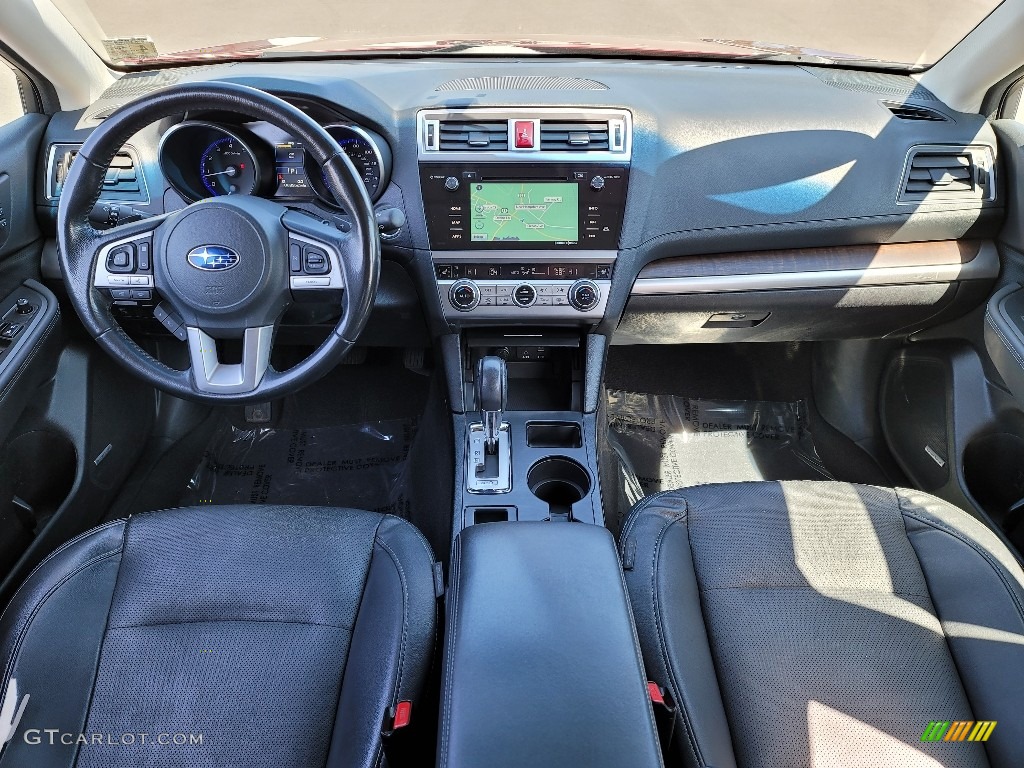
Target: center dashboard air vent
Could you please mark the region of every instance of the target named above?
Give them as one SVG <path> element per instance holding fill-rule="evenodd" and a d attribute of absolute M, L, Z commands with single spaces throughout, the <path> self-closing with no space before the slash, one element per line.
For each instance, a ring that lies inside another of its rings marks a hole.
<path fill-rule="evenodd" d="M 508 149 L 508 124 L 506 120 L 488 121 L 442 120 L 439 124 L 439 151 L 502 151 Z"/>
<path fill-rule="evenodd" d="M 578 122 L 541 119 L 540 124 L 540 147 L 542 151 L 588 151 L 609 149 L 609 125 L 607 121 Z"/>
<path fill-rule="evenodd" d="M 418 114 L 419 155 L 421 159 L 457 159 L 460 154 L 466 159 L 513 160 L 521 162 L 531 158 L 556 161 L 573 161 L 580 159 L 599 161 L 629 161 L 631 152 L 631 114 L 622 109 L 529 107 L 500 108 L 425 109 Z"/>
<path fill-rule="evenodd" d="M 990 146 L 976 145 L 963 147 L 938 145 L 915 146 L 909 153 L 904 172 L 899 199 L 899 203 L 925 205 L 961 203 L 967 201 L 990 201 L 995 198 L 994 155 Z"/>

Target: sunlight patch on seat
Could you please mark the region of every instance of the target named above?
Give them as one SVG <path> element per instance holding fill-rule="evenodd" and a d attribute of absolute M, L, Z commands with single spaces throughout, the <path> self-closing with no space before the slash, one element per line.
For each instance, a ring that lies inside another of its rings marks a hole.
<path fill-rule="evenodd" d="M 1024 635 L 1003 630 L 967 623 L 955 621 L 943 621 L 942 626 L 947 636 L 953 638 L 962 638 L 1014 644 L 1024 646 Z"/>
<path fill-rule="evenodd" d="M 888 733 L 819 702 L 813 700 L 808 702 L 807 714 L 811 768 L 877 768 L 881 766 L 899 766 L 903 768 L 943 768 L 941 763 Z"/>

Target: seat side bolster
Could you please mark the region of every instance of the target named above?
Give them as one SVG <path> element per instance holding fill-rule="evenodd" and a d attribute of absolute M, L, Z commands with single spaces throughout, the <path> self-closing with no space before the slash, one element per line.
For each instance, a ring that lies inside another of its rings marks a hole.
<path fill-rule="evenodd" d="M 377 531 L 362 598 L 357 616 L 343 680 L 327 766 L 376 766 L 381 760 L 381 731 L 388 709 L 399 701 L 408 700 L 414 703 L 414 723 L 419 725 L 423 716 L 418 707 L 434 649 L 436 629 L 436 602 L 433 575 L 433 556 L 420 533 L 403 520 L 389 516 L 383 519 Z M 434 723 L 428 722 L 425 727 L 432 730 Z"/>
<path fill-rule="evenodd" d="M 734 768 L 736 764 L 729 728 L 709 644 L 690 547 L 685 500 L 675 496 L 671 499 L 658 500 L 637 509 L 630 520 L 621 546 L 632 566 L 624 572 L 647 673 L 650 679 L 668 688 L 677 705 L 677 717 L 671 749 L 685 766 L 713 766 L 717 768 Z"/>
<path fill-rule="evenodd" d="M 6 692 L 11 678 L 17 679 L 18 697 L 31 696 L 16 733 L 0 759 L 0 766 L 32 765 L 41 768 L 74 765 L 78 748 L 73 744 L 50 744 L 47 735 L 32 732 L 55 728 L 62 733 L 78 734 L 84 730 L 122 551 L 124 521 L 111 522 L 67 543 L 46 558 L 20 587 L 0 619 L 0 657 L 4 664 L 0 687 L 0 699 Z M 42 743 L 27 742 L 38 735 Z"/>
<path fill-rule="evenodd" d="M 993 720 L 999 722 L 985 746 L 992 768 L 1007 768 L 1019 765 L 1020 745 L 1024 743 L 1024 722 L 1019 715 L 1021 683 L 1024 678 L 1024 573 L 1001 541 L 980 522 L 940 500 L 916 491 L 898 491 L 909 538 L 916 552 L 936 610 L 976 720 Z"/>

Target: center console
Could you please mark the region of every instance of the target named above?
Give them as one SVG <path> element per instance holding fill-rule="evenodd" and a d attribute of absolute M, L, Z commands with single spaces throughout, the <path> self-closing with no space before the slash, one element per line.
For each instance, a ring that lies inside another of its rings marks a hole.
<path fill-rule="evenodd" d="M 438 766 L 565 766 L 659 768 L 663 765 L 652 706 L 613 537 L 608 531 L 591 525 L 499 524 L 468 527 L 457 539 L 446 601 L 447 616 Z"/>
<path fill-rule="evenodd" d="M 627 191 L 632 142 L 631 114 L 617 109 L 529 108 L 425 109 L 418 114 L 420 179 L 439 300 L 446 318 L 454 323 L 594 323 L 603 317 L 620 236 Z"/>
<path fill-rule="evenodd" d="M 417 115 L 419 172 L 438 300 L 447 321 L 456 328 L 446 354 L 453 403 L 458 457 L 454 531 L 465 530 L 480 523 L 537 521 L 604 524 L 598 479 L 595 417 L 583 405 L 585 366 L 599 378 L 601 363 L 586 353 L 588 329 L 604 318 L 619 244 L 628 186 L 632 148 L 632 114 L 625 109 L 572 107 L 452 107 L 421 110 Z"/>

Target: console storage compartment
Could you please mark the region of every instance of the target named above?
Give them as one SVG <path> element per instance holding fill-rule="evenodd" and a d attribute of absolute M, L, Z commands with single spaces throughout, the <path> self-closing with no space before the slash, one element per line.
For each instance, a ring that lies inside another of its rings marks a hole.
<path fill-rule="evenodd" d="M 586 766 L 590 768 L 662 766 L 661 752 L 631 614 L 612 535 L 600 526 L 533 522 L 499 523 L 466 527 L 456 540 L 448 601 L 438 766 Z"/>

